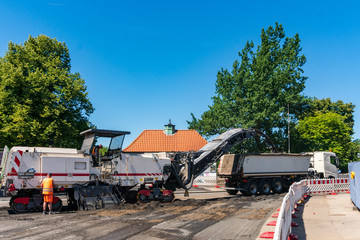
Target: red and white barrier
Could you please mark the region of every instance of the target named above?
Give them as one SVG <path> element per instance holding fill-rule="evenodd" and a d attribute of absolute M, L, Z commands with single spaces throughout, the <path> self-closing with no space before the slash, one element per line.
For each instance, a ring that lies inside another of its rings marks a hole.
<path fill-rule="evenodd" d="M 348 178 L 335 178 L 337 179 L 331 178 L 333 179 L 309 179 L 307 183 L 310 191 L 313 194 L 320 194 L 325 193 L 329 194 L 334 193 L 339 193 L 343 192 L 344 193 L 349 191 L 350 187 L 350 183 Z"/>
<path fill-rule="evenodd" d="M 278 240 L 297 239 L 296 235 L 291 233 L 291 228 L 296 227 L 294 222 L 293 224 L 292 219 L 297 217 L 294 213 L 296 210 L 295 206 L 300 200 L 304 199 L 311 193 L 315 194 L 320 193 L 336 194 L 340 192 L 349 192 L 349 178 L 338 178 L 336 179 L 316 179 L 302 180 L 301 182 L 295 183 L 289 188 L 289 192 L 284 198 L 280 209 L 278 209 L 279 213 L 273 215 L 274 218 L 277 218 L 275 232 L 267 232 L 261 235 L 260 234 L 260 238 L 272 238 Z M 273 226 L 275 225 L 274 221 L 269 223 Z"/>
<path fill-rule="evenodd" d="M 296 239 L 296 236 L 294 234 L 290 236 L 291 232 L 291 227 L 295 225 L 292 224 L 292 218 L 295 218 L 293 213 L 295 208 L 295 204 L 301 200 L 307 195 L 309 194 L 307 184 L 307 180 L 302 180 L 301 182 L 295 183 L 289 188 L 288 194 L 284 197 L 278 216 L 277 220 L 273 239 L 280 240 L 286 240 L 290 238 L 292 239 Z"/>

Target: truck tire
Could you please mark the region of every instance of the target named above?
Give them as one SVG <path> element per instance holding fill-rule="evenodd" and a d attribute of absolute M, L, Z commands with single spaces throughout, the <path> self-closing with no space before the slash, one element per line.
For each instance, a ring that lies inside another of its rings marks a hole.
<path fill-rule="evenodd" d="M 252 180 L 248 183 L 247 187 L 247 191 L 248 195 L 257 195 L 257 194 L 259 190 L 259 185 L 257 181 L 253 180 Z"/>
<path fill-rule="evenodd" d="M 27 205 L 25 204 L 18 203 L 12 202 L 10 207 L 12 207 L 10 208 L 14 211 L 12 212 L 19 213 L 24 213 L 28 211 L 27 209 Z"/>
<path fill-rule="evenodd" d="M 283 192 L 284 190 L 284 183 L 282 179 L 275 179 L 273 182 L 273 184 L 272 189 L 274 193 L 278 193 L 278 194 Z"/>
<path fill-rule="evenodd" d="M 60 211 L 63 205 L 62 204 L 62 200 L 60 199 L 55 203 L 53 203 L 52 208 L 53 211 Z"/>
<path fill-rule="evenodd" d="M 266 180 L 262 180 L 260 183 L 260 193 L 263 195 L 269 195 L 271 192 L 271 185 L 270 181 Z"/>
<path fill-rule="evenodd" d="M 229 195 L 236 195 L 238 192 L 238 190 L 226 190 Z"/>

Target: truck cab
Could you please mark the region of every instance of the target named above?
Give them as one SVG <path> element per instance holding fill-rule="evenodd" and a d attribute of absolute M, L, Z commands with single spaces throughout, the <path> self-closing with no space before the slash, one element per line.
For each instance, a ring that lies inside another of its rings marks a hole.
<path fill-rule="evenodd" d="M 314 175 L 314 177 L 325 178 L 336 178 L 338 173 L 339 160 L 335 153 L 331 152 L 324 152 L 321 151 L 317 152 L 313 152 L 313 155 L 310 160 L 309 173 L 312 173 L 309 175 Z"/>

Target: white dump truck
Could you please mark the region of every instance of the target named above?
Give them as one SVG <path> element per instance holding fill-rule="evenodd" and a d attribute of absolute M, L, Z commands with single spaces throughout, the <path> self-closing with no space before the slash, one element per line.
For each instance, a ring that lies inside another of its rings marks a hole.
<path fill-rule="evenodd" d="M 310 153 L 308 153 L 313 155 L 310 159 L 309 174 L 311 177 L 320 178 L 336 178 L 338 174 L 339 159 L 338 158 L 334 152 L 316 151 L 317 152 Z"/>
<path fill-rule="evenodd" d="M 293 183 L 307 177 L 308 173 L 309 162 L 312 155 L 310 154 L 289 154 L 267 153 L 261 154 L 226 154 L 221 157 L 218 168 L 218 177 L 225 178 L 225 188 L 230 195 L 235 195 L 239 191 L 245 195 L 253 195 L 262 194 L 267 195 L 271 193 L 271 191 L 275 193 L 281 193 Z"/>

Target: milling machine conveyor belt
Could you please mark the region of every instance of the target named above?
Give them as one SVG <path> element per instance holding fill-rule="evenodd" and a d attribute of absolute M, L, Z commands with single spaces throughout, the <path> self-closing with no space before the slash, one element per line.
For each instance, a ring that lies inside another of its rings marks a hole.
<path fill-rule="evenodd" d="M 213 164 L 224 154 L 233 146 L 255 136 L 256 134 L 256 129 L 251 129 L 237 128 L 225 132 L 214 139 L 207 144 L 198 151 L 194 153 L 193 158 L 194 156 L 194 178 L 198 177 L 198 176 Z"/>

